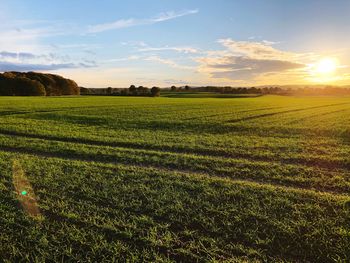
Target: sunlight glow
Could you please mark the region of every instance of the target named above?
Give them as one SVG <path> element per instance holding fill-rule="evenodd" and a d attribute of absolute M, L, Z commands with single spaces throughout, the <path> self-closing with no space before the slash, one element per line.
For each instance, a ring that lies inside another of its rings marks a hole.
<path fill-rule="evenodd" d="M 323 58 L 316 64 L 316 68 L 315 69 L 317 73 L 322 74 L 330 74 L 335 72 L 337 68 L 338 63 L 336 59 L 334 58 Z"/>
<path fill-rule="evenodd" d="M 308 79 L 313 82 L 320 83 L 332 83 L 338 80 L 339 78 L 340 77 L 336 75 L 337 70 L 339 66 L 338 60 L 337 58 L 329 57 L 325 57 L 320 60 L 316 63 L 309 66 L 309 73 L 310 77 Z"/>

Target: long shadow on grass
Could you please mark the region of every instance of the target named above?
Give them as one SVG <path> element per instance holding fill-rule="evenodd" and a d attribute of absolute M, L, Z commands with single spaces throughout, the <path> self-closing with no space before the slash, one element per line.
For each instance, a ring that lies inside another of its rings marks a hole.
<path fill-rule="evenodd" d="M 64 115 L 64 116 L 54 113 L 42 114 L 30 117 L 34 119 L 59 121 L 71 124 L 75 124 L 89 126 L 101 127 L 101 125 L 105 125 L 111 128 L 116 128 L 126 130 L 149 130 L 153 131 L 157 130 L 171 132 L 177 131 L 186 132 L 199 132 L 212 134 L 249 133 L 253 132 L 257 135 L 264 136 L 273 134 L 274 137 L 284 137 L 313 135 L 319 135 L 323 133 L 327 135 L 328 131 L 315 131 L 311 128 L 299 127 L 301 128 L 293 127 L 269 127 L 266 129 L 260 125 L 254 125 L 254 123 L 247 123 L 248 126 L 243 122 L 257 119 L 288 113 L 305 111 L 306 110 L 343 105 L 349 103 L 340 103 L 334 104 L 294 109 L 276 112 L 261 114 L 230 120 L 225 123 L 219 122 L 194 122 L 190 119 L 186 120 L 167 120 L 169 119 L 159 120 L 155 119 L 145 120 L 140 119 L 134 120 L 125 119 L 116 121 L 110 118 L 80 115 L 81 116 Z"/>
<path fill-rule="evenodd" d="M 235 113 L 240 113 L 253 112 L 267 110 L 276 109 L 285 108 L 283 107 L 267 107 L 263 108 L 253 109 L 241 111 L 232 111 L 228 113 L 221 113 L 209 115 L 206 115 L 197 117 L 193 117 L 184 119 L 185 120 L 190 120 L 201 119 L 210 117 L 227 116 L 233 115 Z"/>
<path fill-rule="evenodd" d="M 200 133 L 217 135 L 236 134 L 249 136 L 253 134 L 257 136 L 280 138 L 287 138 L 305 136 L 335 136 L 331 129 L 316 130 L 312 128 L 302 127 L 283 127 L 279 126 L 273 127 L 269 126 L 265 127 L 261 125 L 239 123 L 243 120 L 238 120 L 231 123 L 210 122 L 206 123 L 200 122 L 183 121 L 165 120 L 153 120 L 145 121 L 141 120 L 133 121 L 127 120 L 111 121 L 113 120 L 99 117 L 85 116 L 66 116 L 62 117 L 61 115 L 50 114 L 43 116 L 38 116 L 31 119 L 50 120 L 64 122 L 70 124 L 76 124 L 88 127 L 94 126 L 95 127 L 113 129 L 119 129 L 127 131 L 143 130 L 155 132 L 156 131 L 188 133 Z"/>
<path fill-rule="evenodd" d="M 32 134 L 8 130 L 0 129 L 0 134 L 5 135 L 28 138 L 39 139 L 51 141 L 74 143 L 89 146 L 103 146 L 121 148 L 140 150 L 150 150 L 159 151 L 163 153 L 176 154 L 192 154 L 201 156 L 229 158 L 245 159 L 253 161 L 276 162 L 281 162 L 287 164 L 297 164 L 328 169 L 332 170 L 337 168 L 342 169 L 346 169 L 350 168 L 350 164 L 339 161 L 326 160 L 322 159 L 314 158 L 306 160 L 307 159 L 289 157 L 288 159 L 284 158 L 280 158 L 278 159 L 265 156 L 254 155 L 237 152 L 227 152 L 223 150 L 205 149 L 182 147 L 175 146 L 159 145 L 117 141 L 119 142 L 109 142 L 84 138 L 64 137 L 50 135 L 36 134 Z M 339 134 L 343 136 L 345 134 Z"/>
<path fill-rule="evenodd" d="M 319 106 L 308 107 L 304 108 L 292 109 L 283 111 L 268 113 L 251 116 L 246 117 L 238 119 L 227 121 L 230 123 L 234 123 L 244 121 L 246 121 L 268 117 L 283 114 L 288 113 L 299 112 L 312 109 L 324 108 L 329 107 L 343 105 L 348 104 L 350 103 L 340 103 L 336 104 L 332 104 Z"/>
<path fill-rule="evenodd" d="M 195 167 L 190 162 L 188 163 L 184 161 L 176 162 L 164 162 L 163 158 L 158 158 L 160 153 L 150 153 L 147 158 L 141 158 L 137 154 L 129 155 L 123 155 L 119 156 L 99 153 L 98 154 L 90 153 L 78 153 L 74 152 L 57 150 L 53 151 L 47 151 L 40 149 L 35 149 L 21 146 L 17 147 L 7 146 L 1 146 L 1 151 L 14 153 L 18 153 L 34 155 L 41 157 L 58 158 L 69 160 L 110 164 L 116 165 L 118 164 L 129 165 L 142 168 L 149 168 L 167 172 L 194 174 L 205 174 L 209 176 L 228 178 L 232 180 L 243 180 L 251 182 L 255 182 L 261 184 L 270 184 L 293 188 L 306 189 L 315 188 L 321 191 L 337 193 L 345 192 L 349 190 L 347 186 L 337 186 L 330 184 L 317 184 L 313 181 L 302 181 L 294 180 L 289 174 L 284 177 L 273 175 L 266 175 L 266 166 L 262 166 L 262 173 L 256 171 L 259 166 L 252 160 L 252 165 L 246 164 L 242 165 L 238 162 L 235 166 L 237 171 L 231 170 L 213 169 L 209 166 L 203 164 Z M 347 166 L 345 168 L 350 168 L 349 164 L 329 163 L 323 163 L 323 165 L 327 164 L 327 168 L 331 169 L 336 166 L 338 169 L 340 165 Z M 268 159 L 276 165 L 278 165 L 275 160 Z M 229 167 L 233 168 L 232 162 Z"/>
<path fill-rule="evenodd" d="M 298 120 L 293 120 L 287 123 L 289 124 L 300 123 L 302 121 L 303 121 L 317 117 L 322 117 L 328 115 L 332 115 L 332 114 L 341 112 L 350 111 L 350 108 L 346 108 L 348 109 L 342 109 L 333 111 L 318 113 L 307 116 L 300 118 L 296 119 Z"/>
<path fill-rule="evenodd" d="M 54 136 L 50 135 L 32 134 L 0 129 L 0 134 L 5 135 L 37 139 L 41 139 L 51 141 L 74 143 L 90 146 L 102 146 L 141 150 L 150 150 L 159 151 L 163 153 L 176 154 L 192 154 L 207 157 L 217 157 L 239 159 L 245 159 L 253 161 L 276 162 L 280 162 L 286 164 L 297 164 L 333 170 L 337 168 L 340 169 L 350 169 L 350 164 L 339 161 L 326 160 L 322 159 L 314 158 L 307 160 L 306 159 L 289 157 L 288 159 L 284 158 L 277 159 L 265 156 L 254 155 L 237 152 L 228 152 L 221 150 L 205 149 L 169 146 L 165 145 L 141 144 L 130 142 L 108 142 L 82 138 L 74 138 Z"/>

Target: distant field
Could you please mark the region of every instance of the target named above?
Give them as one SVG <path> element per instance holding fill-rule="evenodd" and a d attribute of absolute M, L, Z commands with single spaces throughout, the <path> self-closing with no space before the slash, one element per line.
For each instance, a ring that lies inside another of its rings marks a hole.
<path fill-rule="evenodd" d="M 177 98 L 247 98 L 263 96 L 260 94 L 224 94 L 212 92 L 162 92 L 161 95 L 162 97 Z"/>
<path fill-rule="evenodd" d="M 10 262 L 38 262 L 49 261 L 58 262 L 169 261 L 195 262 L 199 261 L 262 262 L 350 262 L 350 97 L 336 98 L 303 98 L 268 96 L 241 99 L 201 98 L 88 97 L 38 97 L 34 98 L 0 97 L 0 259 Z M 32 216 L 18 205 L 27 196 L 35 198 L 41 215 Z M 22 173 L 28 182 L 19 180 Z"/>

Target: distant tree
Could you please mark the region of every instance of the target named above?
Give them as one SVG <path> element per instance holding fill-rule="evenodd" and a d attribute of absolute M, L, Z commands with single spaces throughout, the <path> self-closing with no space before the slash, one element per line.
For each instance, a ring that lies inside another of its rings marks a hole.
<path fill-rule="evenodd" d="M 108 87 L 107 90 L 107 95 L 111 95 L 112 93 L 112 87 Z"/>
<path fill-rule="evenodd" d="M 129 88 L 129 93 L 133 95 L 136 95 L 137 89 L 135 85 L 131 85 Z"/>
<path fill-rule="evenodd" d="M 154 97 L 159 97 L 160 95 L 160 88 L 158 87 L 152 87 L 151 91 L 151 95 Z"/>
<path fill-rule="evenodd" d="M 190 88 L 187 84 L 185 87 L 186 92 L 187 91 L 191 90 L 190 89 Z"/>
<path fill-rule="evenodd" d="M 83 95 L 90 95 L 92 93 L 90 89 L 84 87 L 80 87 L 80 94 Z"/>
<path fill-rule="evenodd" d="M 248 93 L 253 94 L 258 94 L 260 91 L 255 87 L 251 87 L 248 92 Z"/>
<path fill-rule="evenodd" d="M 241 89 L 241 94 L 247 94 L 248 93 L 248 89 L 244 87 L 244 88 Z"/>
<path fill-rule="evenodd" d="M 224 93 L 232 93 L 232 87 L 230 86 L 225 86 L 224 89 Z"/>
<path fill-rule="evenodd" d="M 149 89 L 147 87 L 139 86 L 137 89 L 137 94 L 140 95 L 148 95 L 149 93 Z"/>
<path fill-rule="evenodd" d="M 177 87 L 175 86 L 171 86 L 171 91 L 176 92 L 177 91 Z"/>

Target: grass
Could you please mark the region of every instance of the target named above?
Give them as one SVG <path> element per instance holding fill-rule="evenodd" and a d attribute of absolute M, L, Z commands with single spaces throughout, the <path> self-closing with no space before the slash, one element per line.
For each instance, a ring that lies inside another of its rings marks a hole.
<path fill-rule="evenodd" d="M 350 98 L 316 97 L 312 98 L 267 96 L 250 98 L 174 98 L 90 97 L 27 98 L 15 97 L 0 98 L 0 258 L 6 262 L 43 262 L 50 261 L 111 262 L 115 261 L 208 262 L 228 261 L 233 262 L 350 262 L 350 139 Z M 33 205 L 33 197 L 38 210 L 34 217 L 25 209 L 24 200 Z M 16 177 L 16 171 L 20 171 L 24 190 Z"/>

